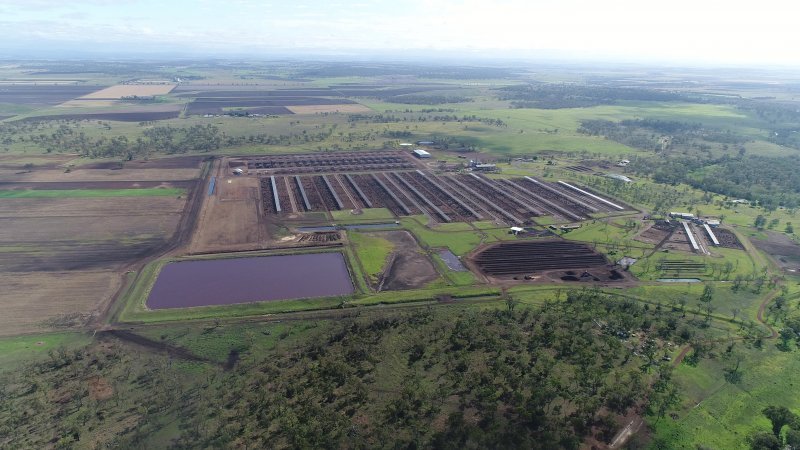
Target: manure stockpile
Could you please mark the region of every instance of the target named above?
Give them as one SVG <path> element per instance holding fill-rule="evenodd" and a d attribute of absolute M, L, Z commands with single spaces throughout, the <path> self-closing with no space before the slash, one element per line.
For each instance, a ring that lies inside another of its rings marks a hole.
<path fill-rule="evenodd" d="M 473 259 L 483 273 L 493 276 L 501 276 L 531 273 L 549 270 L 588 268 L 607 264 L 605 257 L 597 253 L 585 244 L 561 240 L 557 241 L 536 241 L 501 243 L 493 246 L 477 254 Z"/>

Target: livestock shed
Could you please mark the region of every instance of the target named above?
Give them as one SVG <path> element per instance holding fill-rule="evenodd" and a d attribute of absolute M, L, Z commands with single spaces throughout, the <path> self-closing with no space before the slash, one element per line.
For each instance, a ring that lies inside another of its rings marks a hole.
<path fill-rule="evenodd" d="M 426 159 L 431 158 L 431 154 L 428 152 L 424 150 L 420 149 L 416 149 L 412 151 L 415 157 L 422 159 Z"/>

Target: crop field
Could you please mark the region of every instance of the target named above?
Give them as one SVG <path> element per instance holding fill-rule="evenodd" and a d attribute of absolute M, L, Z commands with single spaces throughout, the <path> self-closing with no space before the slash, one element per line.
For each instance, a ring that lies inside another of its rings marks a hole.
<path fill-rule="evenodd" d="M 161 95 L 165 95 L 169 93 L 175 88 L 176 84 L 122 84 L 108 87 L 88 94 L 81 97 L 81 99 L 91 100 L 120 99 L 126 97 L 145 97 Z"/>
<path fill-rule="evenodd" d="M 165 251 L 181 235 L 178 231 L 189 198 L 195 188 L 191 182 L 147 181 L 136 180 L 136 174 L 144 174 L 149 170 L 165 173 L 172 169 L 140 168 L 128 170 L 112 170 L 101 166 L 77 170 L 80 181 L 60 181 L 74 174 L 56 170 L 38 170 L 20 175 L 45 174 L 53 177 L 30 177 L 24 182 L 8 181 L 0 185 L 0 269 L 3 275 L 0 281 L 5 299 L 0 306 L 0 329 L 4 334 L 81 327 L 99 318 L 121 285 L 123 272 L 136 262 Z M 126 171 L 131 181 L 84 181 L 94 179 L 103 179 Z M 187 177 L 197 176 L 199 169 L 182 169 Z M 162 163 L 180 166 L 188 163 Z"/>

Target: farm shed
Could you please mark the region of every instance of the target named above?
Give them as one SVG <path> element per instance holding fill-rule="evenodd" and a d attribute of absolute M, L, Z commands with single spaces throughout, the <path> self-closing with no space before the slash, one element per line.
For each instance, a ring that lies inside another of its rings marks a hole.
<path fill-rule="evenodd" d="M 424 159 L 431 158 L 431 154 L 428 152 L 424 150 L 420 149 L 415 149 L 414 151 L 413 149 L 413 153 L 417 158 Z"/>

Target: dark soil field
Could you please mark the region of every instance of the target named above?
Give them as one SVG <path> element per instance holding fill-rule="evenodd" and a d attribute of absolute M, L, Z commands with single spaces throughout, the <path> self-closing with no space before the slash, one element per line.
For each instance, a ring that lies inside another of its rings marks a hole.
<path fill-rule="evenodd" d="M 117 162 L 108 162 L 92 163 L 80 166 L 84 169 L 115 169 L 120 167 L 128 169 L 137 168 L 144 168 L 153 169 L 158 168 L 165 169 L 199 168 L 201 162 L 208 160 L 210 157 L 202 156 L 181 156 L 179 157 L 159 158 L 153 159 L 128 161 L 123 163 Z"/>
<path fill-rule="evenodd" d="M 52 85 L 5 85 L 0 87 L 0 103 L 15 104 L 29 106 L 50 106 L 59 104 L 64 102 L 90 93 L 102 88 L 102 86 Z"/>
<path fill-rule="evenodd" d="M 142 122 L 163 120 L 175 118 L 179 117 L 180 111 L 174 111 L 129 112 L 113 112 L 91 113 L 75 114 L 49 115 L 30 117 L 23 120 L 27 122 L 32 122 L 56 120 L 98 120 L 128 122 Z"/>
<path fill-rule="evenodd" d="M 751 239 L 754 245 L 761 250 L 773 255 L 777 255 L 800 256 L 800 245 L 799 245 L 781 233 L 767 231 L 768 238 L 767 240 L 757 239 Z"/>
<path fill-rule="evenodd" d="M 161 181 L 108 181 L 86 182 L 10 182 L 0 181 L 0 190 L 64 190 L 87 189 L 123 189 L 146 188 L 188 188 L 194 185 L 194 181 L 171 181 L 167 182 Z"/>
<path fill-rule="evenodd" d="M 454 89 L 455 87 L 442 84 L 443 85 L 423 85 L 399 87 L 393 87 L 382 85 L 340 85 L 329 88 L 279 89 L 255 89 L 251 86 L 241 86 L 241 89 L 235 89 L 231 86 L 220 86 L 218 90 L 213 86 L 191 85 L 178 86 L 174 91 L 182 97 L 225 98 L 249 98 L 282 97 L 365 97 L 384 99 L 400 95 L 414 94 L 428 91 Z"/>

